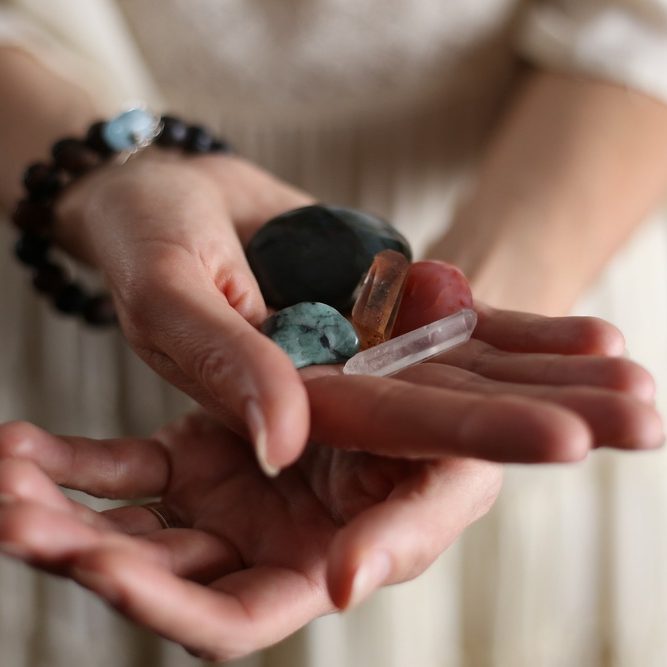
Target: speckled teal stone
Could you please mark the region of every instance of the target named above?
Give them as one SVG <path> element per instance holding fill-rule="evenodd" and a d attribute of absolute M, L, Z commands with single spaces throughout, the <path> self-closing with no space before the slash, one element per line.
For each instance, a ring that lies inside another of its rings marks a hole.
<path fill-rule="evenodd" d="M 337 310 L 325 304 L 316 302 L 303 302 L 284 309 L 269 317 L 262 325 L 262 331 L 283 349 L 292 360 L 297 369 L 311 365 L 342 363 L 359 351 L 359 340 L 353 327 Z"/>
<path fill-rule="evenodd" d="M 110 149 L 116 152 L 131 150 L 148 143 L 155 137 L 159 127 L 159 119 L 154 115 L 144 109 L 136 108 L 122 113 L 105 124 L 102 131 L 103 139 Z"/>

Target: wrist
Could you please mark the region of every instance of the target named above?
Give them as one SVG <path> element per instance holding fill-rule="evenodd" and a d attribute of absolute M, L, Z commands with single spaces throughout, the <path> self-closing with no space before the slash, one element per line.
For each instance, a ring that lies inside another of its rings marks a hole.
<path fill-rule="evenodd" d="M 553 315 L 561 315 L 567 312 L 591 277 L 583 271 L 589 265 L 574 258 L 571 238 L 576 238 L 576 229 L 568 230 L 575 221 L 568 218 L 561 220 L 547 205 L 536 210 L 526 205 L 490 205 L 480 198 L 460 210 L 448 232 L 429 249 L 428 256 L 455 264 L 460 268 L 469 280 L 475 298 L 500 308 Z"/>
<path fill-rule="evenodd" d="M 215 152 L 226 152 L 230 149 L 224 141 L 215 139 L 205 128 L 187 125 L 175 118 L 156 116 L 143 109 L 132 109 L 108 121 L 93 124 L 85 137 L 63 139 L 53 144 L 49 161 L 31 164 L 25 171 L 23 181 L 25 193 L 11 218 L 22 233 L 16 246 L 16 257 L 33 271 L 33 283 L 38 290 L 51 298 L 57 309 L 66 314 L 81 315 L 92 324 L 104 324 L 113 322 L 108 295 L 91 295 L 83 285 L 69 277 L 52 252 L 53 241 L 58 241 L 65 250 L 103 269 L 108 254 L 113 255 L 120 245 L 121 254 L 115 253 L 118 264 L 123 265 L 123 244 L 114 243 L 117 237 L 122 238 L 138 224 L 141 228 L 142 216 L 149 220 L 155 217 L 150 206 L 135 216 L 131 215 L 132 208 L 140 199 L 132 195 L 142 192 L 148 173 L 154 178 L 155 166 L 146 171 L 146 165 L 136 161 L 121 170 L 115 156 L 130 155 L 155 143 L 167 148 L 177 148 L 194 155 Z M 114 207 L 119 207 L 129 209 L 130 215 L 114 215 Z M 168 181 L 163 185 L 174 199 L 174 194 Z M 99 301 L 105 303 L 105 308 L 91 308 Z M 162 161 L 160 169 L 168 168 Z"/>

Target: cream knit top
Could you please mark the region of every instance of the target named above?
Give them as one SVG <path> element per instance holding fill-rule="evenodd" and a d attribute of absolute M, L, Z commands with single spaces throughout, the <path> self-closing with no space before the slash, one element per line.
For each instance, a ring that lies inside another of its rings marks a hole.
<path fill-rule="evenodd" d="M 144 100 L 209 124 L 229 137 L 241 152 L 323 199 L 373 210 L 394 221 L 410 238 L 417 254 L 444 229 L 455 205 L 458 184 L 473 166 L 501 111 L 520 61 L 604 79 L 641 90 L 667 102 L 667 0 L 124 0 L 0 0 L 0 41 L 30 49 L 48 66 L 88 87 L 109 113 L 130 100 Z M 320 619 L 282 645 L 241 662 L 246 667 L 663 667 L 667 664 L 667 457 L 661 453 L 631 458 L 599 454 L 575 468 L 510 469 L 504 493 L 489 517 L 474 527 L 423 576 L 409 584 L 385 590 L 355 612 Z M 148 431 L 183 410 L 187 402 L 137 361 L 117 334 L 90 334 L 77 324 L 54 316 L 32 293 L 21 270 L 8 260 L 0 263 L 0 419 L 28 418 L 54 431 L 98 435 Z M 11 667 L 176 667 L 197 664 L 179 649 L 129 627 L 72 584 L 37 575 L 0 557 L 0 665 Z M 667 227 L 661 218 L 645 229 L 614 262 L 579 309 L 611 318 L 624 329 L 634 356 L 667 382 L 667 311 L 655 305 L 667 303 Z M 10 229 L 0 228 L 0 247 L 10 244 Z"/>

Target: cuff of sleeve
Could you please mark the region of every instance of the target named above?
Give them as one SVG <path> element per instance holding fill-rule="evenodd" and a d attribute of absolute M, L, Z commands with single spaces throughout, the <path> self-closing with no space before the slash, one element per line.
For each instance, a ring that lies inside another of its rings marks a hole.
<path fill-rule="evenodd" d="M 593 9 L 589 6 L 567 10 L 543 4 L 528 12 L 519 30 L 518 39 L 518 50 L 532 62 L 556 70 L 578 72 L 639 90 L 667 103 L 667 16 L 655 15 L 642 15 L 621 7 L 606 6 Z"/>
<path fill-rule="evenodd" d="M 45 22 L 34 20 L 18 9 L 0 8 L 0 46 L 16 47 L 23 50 L 60 77 L 79 85 L 90 93 L 101 113 L 116 113 L 120 105 L 130 106 L 139 102 L 150 102 L 154 107 L 161 106 L 161 98 L 144 66 L 115 14 L 97 13 L 91 10 L 88 20 L 96 19 L 100 31 L 93 33 L 97 40 L 87 34 L 87 40 L 68 39 L 74 36 L 68 34 L 61 38 L 61 31 Z M 66 16 L 62 20 L 68 25 Z"/>
<path fill-rule="evenodd" d="M 0 47 L 7 47 L 19 49 L 36 59 L 44 66 L 63 79 L 79 84 L 91 84 L 87 89 L 93 89 L 94 74 L 84 61 L 62 45 L 54 36 L 34 22 L 23 16 L 20 12 L 10 9 L 0 8 Z"/>

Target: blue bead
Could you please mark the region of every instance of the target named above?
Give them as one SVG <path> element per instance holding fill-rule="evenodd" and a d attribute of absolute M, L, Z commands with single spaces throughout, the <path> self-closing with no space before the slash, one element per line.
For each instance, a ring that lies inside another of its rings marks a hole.
<path fill-rule="evenodd" d="M 159 120 L 152 114 L 145 110 L 137 108 L 125 112 L 107 122 L 102 129 L 102 137 L 109 148 L 116 152 L 131 150 L 148 143 L 155 138 Z"/>

